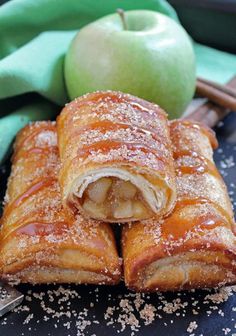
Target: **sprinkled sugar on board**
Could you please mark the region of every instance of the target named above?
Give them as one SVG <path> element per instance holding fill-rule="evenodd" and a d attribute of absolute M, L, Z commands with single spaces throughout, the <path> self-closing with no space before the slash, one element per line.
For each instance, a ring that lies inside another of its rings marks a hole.
<path fill-rule="evenodd" d="M 114 287 L 107 287 L 63 285 L 35 286 L 22 285 L 18 287 L 25 295 L 25 299 L 21 306 L 17 307 L 14 312 L 7 315 L 0 319 L 0 335 L 9 336 L 16 335 L 47 336 L 61 335 L 72 336 L 119 335 L 172 336 L 207 336 L 236 335 L 236 286 L 212 290 L 200 290 L 188 292 L 143 294 L 129 292 L 122 284 Z M 217 126 L 217 135 L 220 145 L 215 154 L 216 163 L 227 184 L 229 194 L 236 210 L 236 114 L 231 114 Z M 0 167 L 0 196 L 2 200 L 5 190 L 6 177 L 9 173 L 9 163 L 5 167 Z"/>

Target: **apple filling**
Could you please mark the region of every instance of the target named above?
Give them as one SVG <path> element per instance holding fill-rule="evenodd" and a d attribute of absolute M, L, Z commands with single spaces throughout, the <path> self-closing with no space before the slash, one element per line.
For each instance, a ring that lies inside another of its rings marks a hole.
<path fill-rule="evenodd" d="M 135 185 L 134 185 L 129 181 L 122 180 L 115 177 L 103 177 L 90 184 L 85 191 L 82 200 L 82 206 L 85 212 L 86 212 L 92 217 L 98 219 L 108 219 L 113 221 L 117 221 L 125 219 L 131 219 L 142 220 L 150 217 L 151 211 L 144 201 L 142 195 Z"/>

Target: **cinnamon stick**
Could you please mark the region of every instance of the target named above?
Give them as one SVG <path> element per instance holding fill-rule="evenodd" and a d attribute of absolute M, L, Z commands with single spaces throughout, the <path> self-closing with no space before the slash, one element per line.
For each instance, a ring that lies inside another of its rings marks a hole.
<path fill-rule="evenodd" d="M 221 88 L 217 88 L 199 79 L 197 79 L 196 88 L 196 93 L 201 96 L 207 98 L 213 102 L 225 108 L 232 109 L 230 110 L 236 111 L 236 98 L 232 95 L 227 93 L 223 86 Z"/>
<path fill-rule="evenodd" d="M 199 81 L 208 85 L 229 95 L 235 98 L 236 98 L 236 92 L 235 88 L 231 88 L 230 86 L 220 84 L 203 78 L 199 77 L 198 76 L 198 81 Z"/>
<path fill-rule="evenodd" d="M 213 127 L 228 114 L 231 110 L 232 109 L 224 108 L 221 106 L 216 105 L 216 104 L 209 101 L 199 107 L 190 114 L 184 117 L 184 119 L 189 119 L 202 122 L 208 126 Z M 226 87 L 229 88 L 236 90 L 236 77 L 235 75 L 226 85 Z"/>

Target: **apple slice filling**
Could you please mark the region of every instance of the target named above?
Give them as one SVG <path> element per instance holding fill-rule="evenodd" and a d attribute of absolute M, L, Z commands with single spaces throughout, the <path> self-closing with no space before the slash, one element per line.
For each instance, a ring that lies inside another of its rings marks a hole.
<path fill-rule="evenodd" d="M 103 177 L 92 183 L 90 183 L 84 193 L 82 200 L 82 206 L 85 212 L 86 212 L 92 217 L 98 219 L 108 219 L 113 221 L 117 221 L 130 218 L 140 220 L 150 217 L 151 211 L 144 201 L 141 192 L 129 181 L 125 181 L 115 177 Z"/>

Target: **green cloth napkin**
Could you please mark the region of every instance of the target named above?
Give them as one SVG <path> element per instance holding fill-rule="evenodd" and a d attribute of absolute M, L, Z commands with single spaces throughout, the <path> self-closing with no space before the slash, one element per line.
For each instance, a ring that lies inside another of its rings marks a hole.
<path fill-rule="evenodd" d="M 236 56 L 232 54 L 217 50 L 200 44 L 194 43 L 194 48 L 196 56 L 197 66 L 197 75 L 204 78 L 224 84 L 228 82 L 236 73 Z"/>
<path fill-rule="evenodd" d="M 59 106 L 63 106 L 67 102 L 67 97 L 63 73 L 63 59 L 69 44 L 78 29 L 102 16 L 115 12 L 118 7 L 125 10 L 138 9 L 148 9 L 160 12 L 178 20 L 177 16 L 173 8 L 164 0 L 66 0 L 13 0 L 0 7 L 0 164 L 6 157 L 9 146 L 18 130 L 28 122 L 33 120 L 50 119 L 58 112 Z M 203 77 L 225 83 L 235 73 L 236 65 L 236 57 L 196 44 L 195 48 L 197 60 L 197 73 Z M 35 103 L 35 96 L 30 93 L 37 93 L 37 103 Z M 22 107 L 21 96 L 26 102 Z"/>

